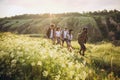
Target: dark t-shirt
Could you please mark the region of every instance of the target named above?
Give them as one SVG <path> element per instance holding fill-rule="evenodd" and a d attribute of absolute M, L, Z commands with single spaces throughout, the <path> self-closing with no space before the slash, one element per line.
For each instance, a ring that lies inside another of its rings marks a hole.
<path fill-rule="evenodd" d="M 78 35 L 78 43 L 86 43 L 87 39 L 87 33 L 82 32 L 82 33 Z"/>

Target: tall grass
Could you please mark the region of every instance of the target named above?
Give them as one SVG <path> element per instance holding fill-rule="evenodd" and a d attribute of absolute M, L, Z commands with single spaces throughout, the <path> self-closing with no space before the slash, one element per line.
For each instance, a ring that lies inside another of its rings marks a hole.
<path fill-rule="evenodd" d="M 28 37 L 24 35 L 17 35 L 9 33 L 0 33 L 0 66 L 0 80 L 114 80 L 112 79 L 120 80 L 113 74 L 115 73 L 107 73 L 107 71 L 105 70 L 97 69 L 100 67 L 95 65 L 95 61 L 94 57 L 90 57 L 94 55 L 97 57 L 99 57 L 99 55 L 97 56 L 97 54 L 101 53 L 102 50 L 98 50 L 100 49 L 98 48 L 103 49 L 102 46 L 105 45 L 112 45 L 108 43 L 107 43 L 100 45 L 87 44 L 88 49 L 86 53 L 85 57 L 80 56 L 77 52 L 79 48 L 79 46 L 76 41 L 71 43 L 74 45 L 72 46 L 76 48 L 71 52 L 68 51 L 65 47 L 63 48 L 59 45 L 52 45 L 52 44 L 51 40 L 49 40 L 41 38 L 34 38 Z M 114 48 L 112 46 L 105 49 L 108 50 L 112 47 L 114 51 Z M 117 46 L 118 49 L 115 49 L 115 52 L 116 51 L 120 48 L 118 47 Z"/>

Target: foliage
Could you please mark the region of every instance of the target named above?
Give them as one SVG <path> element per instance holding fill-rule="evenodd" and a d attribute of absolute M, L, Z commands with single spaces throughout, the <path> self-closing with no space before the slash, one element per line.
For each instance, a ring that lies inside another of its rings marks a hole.
<path fill-rule="evenodd" d="M 5 18 L 0 19 L 0 31 L 6 32 L 7 31 L 8 31 L 21 34 L 46 34 L 46 30 L 47 30 L 51 23 L 53 23 L 57 26 L 62 28 L 67 27 L 70 29 L 72 28 L 74 31 L 73 30 L 74 36 L 74 40 L 78 39 L 77 38 L 78 33 L 80 32 L 83 27 L 87 26 L 89 30 L 88 29 L 89 38 L 89 42 L 94 42 L 103 40 L 108 39 L 106 40 L 110 39 L 109 32 L 113 31 L 115 34 L 120 35 L 119 31 L 118 33 L 117 30 L 117 26 L 119 25 L 120 21 L 120 11 L 116 10 L 112 10 L 108 11 L 106 10 L 102 10 L 104 11 L 87 12 L 80 14 L 82 13 L 70 13 L 52 14 L 48 14 L 50 13 L 44 14 L 29 14 L 19 15 L 11 17 Z"/>
<path fill-rule="evenodd" d="M 93 65 L 94 63 L 94 61 L 90 55 L 99 54 L 104 51 L 101 50 L 107 51 L 103 53 L 111 52 L 108 54 L 114 55 L 113 52 L 116 54 L 120 55 L 119 52 L 120 47 L 116 48 L 113 47 L 108 45 L 108 47 L 102 47 L 108 43 L 103 44 L 99 46 L 90 44 L 86 44 L 88 48 L 86 57 L 83 57 L 78 54 L 77 53 L 79 46 L 76 42 L 72 42 L 72 43 L 75 48 L 76 49 L 72 52 L 70 52 L 66 49 L 68 48 L 63 48 L 59 45 L 52 45 L 52 44 L 51 40 L 49 40 L 41 38 L 31 38 L 26 36 L 28 35 L 17 35 L 9 33 L 0 33 L 0 66 L 0 80 L 112 80 L 114 79 L 119 80 L 119 78 L 115 77 L 114 73 L 108 73 L 104 70 L 100 71 L 102 70 L 98 69 L 99 66 Z M 112 49 L 113 50 L 112 52 L 108 51 Z M 109 64 L 109 59 L 108 62 Z"/>

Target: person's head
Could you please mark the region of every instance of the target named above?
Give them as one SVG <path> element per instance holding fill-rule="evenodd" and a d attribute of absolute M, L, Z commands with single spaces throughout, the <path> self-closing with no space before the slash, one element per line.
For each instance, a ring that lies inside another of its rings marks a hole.
<path fill-rule="evenodd" d="M 65 30 L 68 30 L 67 26 L 66 28 L 65 26 Z"/>
<path fill-rule="evenodd" d="M 70 35 L 71 34 L 73 30 L 71 28 L 69 31 Z"/>
<path fill-rule="evenodd" d="M 60 29 L 61 28 L 57 27 L 56 30 L 59 31 Z"/>
<path fill-rule="evenodd" d="M 83 29 L 84 30 L 82 31 L 87 33 L 87 27 L 84 27 Z"/>

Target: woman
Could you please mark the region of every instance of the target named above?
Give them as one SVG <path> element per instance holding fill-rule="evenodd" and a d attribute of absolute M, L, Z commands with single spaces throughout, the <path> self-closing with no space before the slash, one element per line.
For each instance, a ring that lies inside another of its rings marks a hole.
<path fill-rule="evenodd" d="M 72 32 L 74 30 L 70 29 L 67 35 L 67 46 L 69 51 L 70 51 L 71 53 L 72 49 L 71 41 L 73 37 Z"/>
<path fill-rule="evenodd" d="M 57 44 L 61 44 L 61 31 L 59 27 L 56 29 L 55 35 L 56 33 Z"/>

